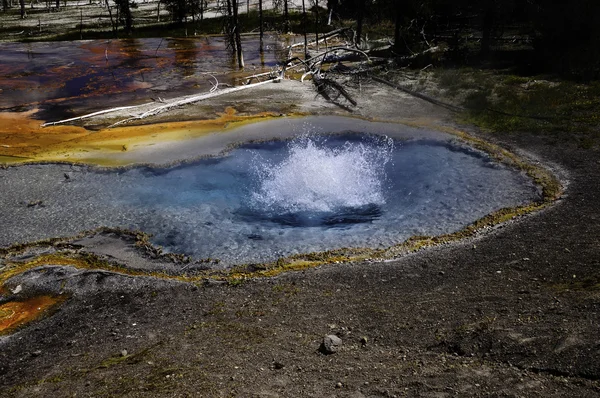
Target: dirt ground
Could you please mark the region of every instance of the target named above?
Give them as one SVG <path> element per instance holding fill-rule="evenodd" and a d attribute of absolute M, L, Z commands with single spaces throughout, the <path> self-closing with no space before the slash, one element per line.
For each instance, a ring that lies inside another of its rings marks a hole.
<path fill-rule="evenodd" d="M 566 187 L 562 198 L 546 209 L 481 232 L 475 239 L 429 248 L 391 261 L 332 264 L 267 278 L 248 279 L 234 284 L 208 279 L 198 284 L 46 263 L 8 279 L 4 300 L 62 293 L 67 299 L 56 311 L 0 339 L 0 395 L 4 397 L 117 397 L 414 397 L 487 396 L 510 397 L 595 397 L 600 395 L 600 348 L 599 335 L 600 289 L 600 155 L 595 151 L 556 143 L 552 136 L 523 134 L 493 136 L 462 126 L 473 133 L 553 170 Z M 360 100 L 353 114 L 422 125 L 454 126 L 451 115 L 432 105 L 374 83 L 363 82 L 352 91 Z M 291 101 L 309 107 L 304 112 L 316 114 L 348 114 L 342 107 L 328 104 L 308 91 L 300 97 L 291 88 L 287 94 L 271 94 L 269 106 L 285 108 Z M 256 92 L 220 98 L 211 107 L 233 106 L 240 112 L 256 112 Z M 325 335 L 335 334 L 343 341 L 335 353 L 327 354 L 318 351 Z M 122 247 L 113 251 L 115 258 L 138 264 L 142 255 Z"/>

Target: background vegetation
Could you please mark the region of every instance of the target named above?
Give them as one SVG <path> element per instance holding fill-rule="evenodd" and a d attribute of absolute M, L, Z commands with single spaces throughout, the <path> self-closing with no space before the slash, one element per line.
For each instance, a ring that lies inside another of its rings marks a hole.
<path fill-rule="evenodd" d="M 14 41 L 142 37 L 191 36 L 202 34 L 227 34 L 232 51 L 239 52 L 240 68 L 243 64 L 239 34 L 266 31 L 314 35 L 343 27 L 348 28 L 346 40 L 364 50 L 373 50 L 372 54 L 394 61 L 387 66 L 397 71 L 403 68 L 434 71 L 447 97 L 465 107 L 468 120 L 492 131 L 562 131 L 580 135 L 580 145 L 593 146 L 598 139 L 600 85 L 596 82 L 600 77 L 600 0 L 526 0 L 351 0 L 91 0 L 87 1 L 61 0 L 2 0 L 0 19 L 0 39 Z"/>

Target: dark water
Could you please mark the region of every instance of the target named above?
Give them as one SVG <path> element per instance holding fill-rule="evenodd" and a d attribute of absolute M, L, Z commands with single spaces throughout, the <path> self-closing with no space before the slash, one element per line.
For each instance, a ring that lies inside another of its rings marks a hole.
<path fill-rule="evenodd" d="M 538 189 L 522 174 L 497 163 L 479 152 L 444 141 L 432 140 L 395 141 L 390 138 L 351 134 L 297 139 L 291 142 L 272 142 L 242 146 L 224 157 L 205 160 L 168 169 L 141 167 L 116 172 L 98 171 L 89 168 L 52 165 L 21 166 L 0 172 L 0 191 L 5 192 L 3 202 L 11 204 L 0 209 L 0 245 L 58 235 L 70 235 L 82 230 L 104 225 L 140 229 L 154 235 L 153 242 L 170 251 L 188 254 L 198 258 L 219 258 L 227 263 L 241 263 L 272 260 L 282 256 L 345 247 L 380 247 L 398 243 L 413 235 L 435 235 L 455 231 L 497 209 L 523 204 L 539 197 Z M 27 201 L 42 200 L 43 204 L 27 208 Z M 64 176 L 65 171 L 71 178 L 67 181 Z"/>

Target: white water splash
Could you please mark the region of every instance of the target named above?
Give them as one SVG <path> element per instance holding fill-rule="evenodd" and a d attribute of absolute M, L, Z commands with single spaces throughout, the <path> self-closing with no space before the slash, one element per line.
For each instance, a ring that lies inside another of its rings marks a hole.
<path fill-rule="evenodd" d="M 345 142 L 343 145 L 331 148 L 322 143 L 309 138 L 302 138 L 289 143 L 289 156 L 277 165 L 259 161 L 255 162 L 260 181 L 258 189 L 252 196 L 253 206 L 276 211 L 293 212 L 315 211 L 320 212 L 331 212 L 344 208 L 355 208 L 370 205 L 381 205 L 385 203 L 384 189 L 385 173 L 385 165 L 390 160 L 393 144 L 392 140 L 373 140 L 373 142 Z"/>

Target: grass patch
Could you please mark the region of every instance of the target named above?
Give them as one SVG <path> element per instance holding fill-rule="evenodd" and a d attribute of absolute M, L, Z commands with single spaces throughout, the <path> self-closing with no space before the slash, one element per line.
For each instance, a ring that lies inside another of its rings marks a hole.
<path fill-rule="evenodd" d="M 522 132 L 545 133 L 555 137 L 559 141 L 571 141 L 583 148 L 589 149 L 600 145 L 600 81 L 584 84 L 545 77 L 525 77 L 493 71 L 487 71 L 466 68 L 460 69 L 436 70 L 435 76 L 444 94 L 462 105 L 466 109 L 461 116 L 463 122 L 475 125 L 485 130 L 496 133 L 515 133 Z"/>
<path fill-rule="evenodd" d="M 580 279 L 576 278 L 563 283 L 554 284 L 551 287 L 558 292 L 574 291 L 583 292 L 600 292 L 600 275 L 592 275 Z"/>

